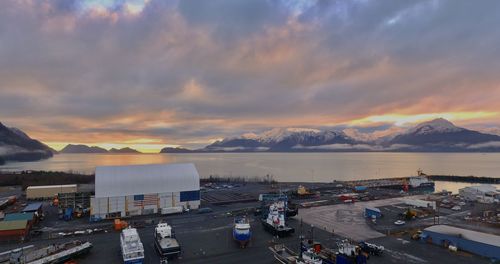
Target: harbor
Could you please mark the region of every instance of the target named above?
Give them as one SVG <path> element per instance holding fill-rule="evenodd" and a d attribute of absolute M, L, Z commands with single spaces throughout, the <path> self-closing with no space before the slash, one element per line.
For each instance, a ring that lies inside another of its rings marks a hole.
<path fill-rule="evenodd" d="M 199 180 L 195 167 L 188 164 L 172 165 L 148 165 L 98 168 L 94 185 L 86 184 L 27 187 L 25 192 L 21 187 L 11 187 L 3 204 L 4 219 L 0 224 L 27 219 L 26 231 L 4 239 L 0 247 L 3 256 L 11 256 L 21 248 L 41 248 L 53 245 L 67 245 L 76 239 L 83 245 L 92 245 L 78 254 L 65 254 L 78 263 L 242 263 L 277 263 L 399 263 L 404 259 L 409 263 L 422 263 L 439 260 L 443 263 L 488 263 L 496 255 L 478 255 L 474 248 L 462 251 L 460 245 L 454 245 L 460 253 L 453 252 L 441 245 L 432 245 L 423 238 L 432 235 L 426 228 L 434 226 L 449 226 L 470 229 L 478 234 L 488 233 L 500 238 L 500 230 L 497 215 L 498 193 L 494 186 L 465 187 L 457 194 L 435 190 L 433 181 L 420 171 L 416 176 L 386 179 L 322 183 L 261 181 L 239 181 L 228 179 Z M 148 185 L 137 186 L 144 172 L 148 173 Z M 59 258 L 57 251 L 38 258 Z M 110 180 L 119 177 L 121 181 Z"/>

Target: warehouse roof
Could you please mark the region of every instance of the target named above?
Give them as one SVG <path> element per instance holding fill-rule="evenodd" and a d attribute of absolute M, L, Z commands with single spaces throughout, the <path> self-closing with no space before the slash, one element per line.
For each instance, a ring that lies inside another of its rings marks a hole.
<path fill-rule="evenodd" d="M 425 231 L 429 231 L 441 234 L 458 237 L 469 240 L 498 247 L 500 246 L 500 236 L 464 229 L 445 225 L 434 225 L 423 230 Z"/>
<path fill-rule="evenodd" d="M 53 185 L 35 186 L 28 186 L 27 189 L 42 189 L 59 188 L 76 188 L 77 186 L 77 184 L 69 184 L 65 185 Z"/>
<path fill-rule="evenodd" d="M 132 195 L 160 193 L 199 190 L 199 175 L 193 163 L 186 163 L 182 164 L 178 164 L 161 164 L 139 165 L 117 166 L 102 166 L 96 168 L 95 179 L 95 197 L 112 197 Z"/>
<path fill-rule="evenodd" d="M 38 203 L 32 203 L 27 205 L 23 210 L 23 212 L 32 212 L 37 211 L 41 208 L 43 204 L 40 202 L 36 202 Z"/>
<path fill-rule="evenodd" d="M 1 221 L 0 224 L 0 231 L 4 231 L 15 230 L 25 229 L 27 225 L 27 220 L 18 220 L 16 221 Z"/>
<path fill-rule="evenodd" d="M 10 221 L 25 220 L 29 220 L 27 221 L 33 220 L 34 216 L 34 213 L 30 212 L 26 213 L 16 213 L 6 214 L 4 218 L 4 221 Z"/>

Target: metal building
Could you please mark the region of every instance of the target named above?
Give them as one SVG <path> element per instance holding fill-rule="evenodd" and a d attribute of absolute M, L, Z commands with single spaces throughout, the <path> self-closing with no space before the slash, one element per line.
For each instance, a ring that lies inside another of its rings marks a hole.
<path fill-rule="evenodd" d="M 154 164 L 150 165 L 108 166 L 97 167 L 95 175 L 95 196 L 91 197 L 91 217 L 95 219 L 122 217 L 138 215 L 159 213 L 162 209 L 166 210 L 173 207 L 177 207 L 181 206 L 185 208 L 196 209 L 200 206 L 200 194 L 199 175 L 194 164 Z"/>
<path fill-rule="evenodd" d="M 492 203 L 497 202 L 500 198 L 500 192 L 496 190 L 496 187 L 492 185 L 479 185 L 475 186 L 468 186 L 459 190 L 459 196 L 469 201 L 477 201 L 487 203 Z"/>
<path fill-rule="evenodd" d="M 31 186 L 27 187 L 26 191 L 26 195 L 27 199 L 32 199 L 30 200 L 37 199 L 51 199 L 53 198 L 60 193 L 72 193 L 77 192 L 77 185 L 75 184 L 72 184 L 68 185 L 57 185 L 35 186 Z"/>
<path fill-rule="evenodd" d="M 500 236 L 460 228 L 444 225 L 434 225 L 423 230 L 423 239 L 438 245 L 448 246 L 451 245 L 456 247 L 461 250 L 498 260 L 500 260 Z"/>
<path fill-rule="evenodd" d="M 0 221 L 0 240 L 17 240 L 21 241 L 22 240 L 28 235 L 29 231 L 29 227 L 27 221 L 28 220 L 17 220 L 15 221 Z"/>

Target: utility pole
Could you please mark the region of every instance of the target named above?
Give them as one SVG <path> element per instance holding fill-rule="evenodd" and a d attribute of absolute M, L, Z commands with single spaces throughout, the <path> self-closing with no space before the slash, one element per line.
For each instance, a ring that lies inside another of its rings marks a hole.
<path fill-rule="evenodd" d="M 313 244 L 314 242 L 314 226 L 315 225 L 311 224 L 311 238 Z"/>

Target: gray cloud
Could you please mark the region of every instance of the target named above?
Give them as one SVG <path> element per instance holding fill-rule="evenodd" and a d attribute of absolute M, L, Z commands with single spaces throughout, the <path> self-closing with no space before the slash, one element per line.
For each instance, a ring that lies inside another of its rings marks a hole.
<path fill-rule="evenodd" d="M 500 1 L 312 1 L 303 6 L 291 1 L 167 1 L 151 0 L 138 15 L 127 14 L 125 0 L 105 10 L 83 9 L 81 1 L 4 1 L 0 14 L 0 119 L 34 132 L 43 131 L 56 133 L 116 133 L 155 137 L 184 142 L 200 137 L 205 139 L 239 134 L 248 130 L 261 130 L 275 125 L 322 126 L 325 119 L 341 122 L 374 114 L 401 112 L 406 114 L 461 111 L 500 111 L 499 67 L 500 17 Z M 167 125 L 150 126 L 156 119 Z M 157 113 L 170 113 L 167 119 Z M 127 117 L 134 117 L 129 121 L 117 121 Z"/>

